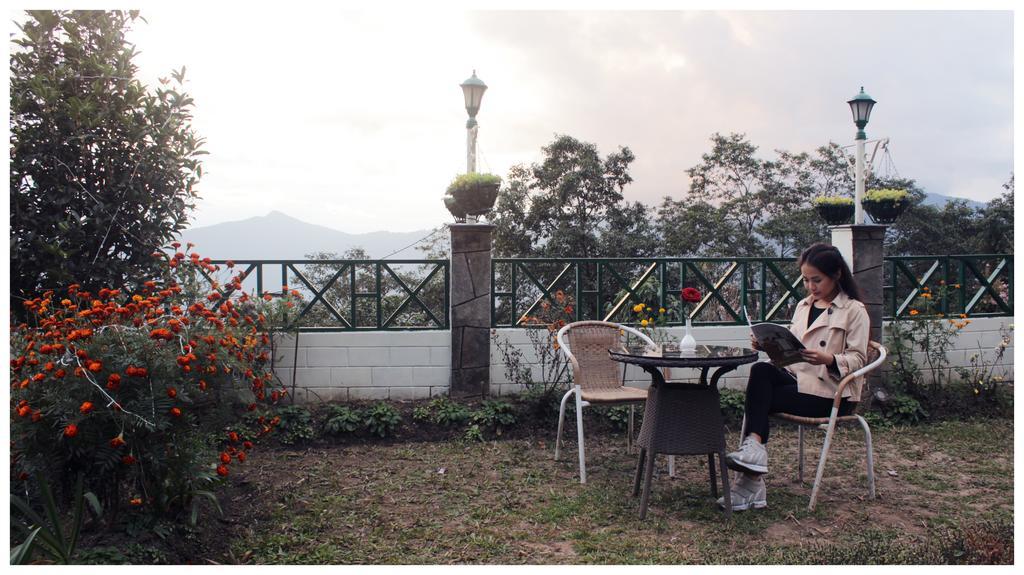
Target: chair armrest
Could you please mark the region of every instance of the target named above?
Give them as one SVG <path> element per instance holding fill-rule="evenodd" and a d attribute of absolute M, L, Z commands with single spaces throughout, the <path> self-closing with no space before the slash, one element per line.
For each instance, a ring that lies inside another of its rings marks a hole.
<path fill-rule="evenodd" d="M 840 382 L 834 396 L 833 407 L 837 409 L 842 399 L 842 394 L 846 386 L 856 379 L 874 370 L 882 364 L 887 355 L 887 351 L 885 347 L 875 342 L 869 344 L 878 351 L 879 355 L 877 359 L 869 364 L 844 377 Z"/>

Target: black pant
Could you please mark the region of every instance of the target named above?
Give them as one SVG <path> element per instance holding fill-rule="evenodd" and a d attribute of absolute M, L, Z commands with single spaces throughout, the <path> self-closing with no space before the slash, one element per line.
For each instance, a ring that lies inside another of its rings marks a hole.
<path fill-rule="evenodd" d="M 779 412 L 806 417 L 828 417 L 831 411 L 833 399 L 798 392 L 796 379 L 792 374 L 767 362 L 759 362 L 752 365 L 746 391 L 745 413 L 746 417 L 746 434 L 757 433 L 762 439 L 762 443 L 767 443 L 769 432 L 769 414 Z M 843 398 L 839 407 L 839 415 L 848 415 L 856 404 Z"/>

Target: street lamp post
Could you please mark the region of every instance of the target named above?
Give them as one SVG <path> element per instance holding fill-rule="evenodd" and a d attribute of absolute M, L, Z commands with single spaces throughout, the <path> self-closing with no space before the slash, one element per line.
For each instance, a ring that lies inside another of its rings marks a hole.
<path fill-rule="evenodd" d="M 465 105 L 469 118 L 466 123 L 467 133 L 467 173 L 476 173 L 476 145 L 478 126 L 476 118 L 483 95 L 487 88 L 486 84 L 477 77 L 474 70 L 473 75 L 461 84 L 464 93 Z"/>
<path fill-rule="evenodd" d="M 855 139 L 856 143 L 855 188 L 855 224 L 864 224 L 864 214 L 862 203 L 865 191 L 865 142 L 867 138 L 864 129 L 868 123 L 871 111 L 876 102 L 868 95 L 864 91 L 862 86 L 860 92 L 852 99 L 848 101 L 855 124 L 858 129 Z"/>

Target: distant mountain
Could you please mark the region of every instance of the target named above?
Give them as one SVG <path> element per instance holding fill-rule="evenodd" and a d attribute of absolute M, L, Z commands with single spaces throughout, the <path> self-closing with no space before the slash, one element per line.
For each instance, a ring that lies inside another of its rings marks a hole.
<path fill-rule="evenodd" d="M 303 259 L 306 254 L 317 252 L 334 252 L 340 256 L 351 248 L 362 247 L 371 258 L 380 258 L 407 246 L 428 235 L 430 230 L 407 232 L 389 232 L 385 231 L 357 234 L 351 234 L 330 228 L 307 223 L 277 211 L 273 211 L 265 216 L 189 229 L 182 232 L 180 241 L 194 243 L 198 252 L 203 256 L 215 259 Z M 391 257 L 395 258 L 418 259 L 423 257 L 423 253 L 411 248 Z"/>
<path fill-rule="evenodd" d="M 923 205 L 930 205 L 935 206 L 941 209 L 948 202 L 956 200 L 961 200 L 966 202 L 968 207 L 973 208 L 985 208 L 988 203 L 975 201 L 970 199 L 950 196 L 934 193 L 926 193 L 926 197 L 923 201 Z"/>

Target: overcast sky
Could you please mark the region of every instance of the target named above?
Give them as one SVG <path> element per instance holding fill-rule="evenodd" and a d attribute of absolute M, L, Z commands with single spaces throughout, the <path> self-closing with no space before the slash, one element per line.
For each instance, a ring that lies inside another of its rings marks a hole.
<path fill-rule="evenodd" d="M 451 178 L 465 170 L 465 112 L 459 84 L 475 70 L 488 87 L 480 113 L 480 170 L 505 175 L 512 164 L 540 161 L 540 148 L 562 133 L 595 143 L 604 155 L 621 145 L 630 147 L 636 156 L 626 198 L 654 205 L 664 196 L 684 197 L 688 185 L 685 170 L 698 163 L 712 133 L 745 132 L 764 158 L 774 158 L 774 150 L 809 151 L 830 141 L 851 145 L 855 131 L 846 102 L 861 86 L 878 101 L 867 129 L 869 138 L 888 137 L 896 170 L 932 192 L 986 201 L 1000 194 L 1013 168 L 1013 18 L 1011 12 L 503 12 L 429 11 L 352 12 L 327 7 L 295 11 L 211 7 L 146 8 L 131 37 L 142 53 L 136 61 L 149 84 L 172 69 L 187 65 L 187 88 L 195 100 L 195 127 L 207 140 L 201 196 L 192 224 L 199 226 L 281 211 L 309 222 L 351 232 L 427 229 L 451 220 L 440 199 Z"/>

